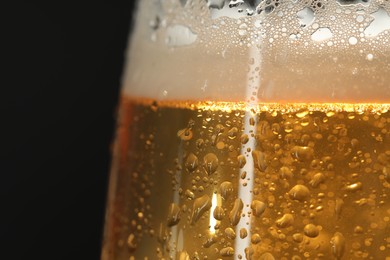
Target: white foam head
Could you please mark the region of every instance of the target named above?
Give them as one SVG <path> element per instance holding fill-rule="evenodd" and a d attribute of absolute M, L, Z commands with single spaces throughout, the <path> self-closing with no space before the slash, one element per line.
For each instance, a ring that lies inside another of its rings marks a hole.
<path fill-rule="evenodd" d="M 128 50 L 128 59 L 123 78 L 123 91 L 127 95 L 165 100 L 200 100 L 245 101 L 249 99 L 248 93 L 260 101 L 273 102 L 389 102 L 390 98 L 390 3 L 377 0 L 372 0 L 368 3 L 356 1 L 341 2 L 320 0 L 311 2 L 295 0 L 288 1 L 274 0 L 270 1 L 176 0 L 159 1 L 155 0 L 144 0 L 139 2 L 135 26 Z"/>

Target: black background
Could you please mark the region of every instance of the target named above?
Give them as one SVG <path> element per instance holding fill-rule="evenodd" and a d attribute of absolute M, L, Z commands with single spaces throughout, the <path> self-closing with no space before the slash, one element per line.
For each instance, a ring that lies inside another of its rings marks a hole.
<path fill-rule="evenodd" d="M 133 1 L 28 1 L 13 1 L 9 8 L 3 8 L 2 12 L 7 13 L 6 23 L 1 26 L 2 42 L 7 44 L 2 50 L 10 58 L 5 60 L 6 70 L 2 73 L 7 82 L 1 84 L 1 122 L 2 140 L 0 146 L 1 153 L 0 208 L 0 259 L 99 259 L 104 218 L 105 201 L 110 160 L 110 149 L 115 127 L 115 116 L 125 51 L 134 5 Z"/>

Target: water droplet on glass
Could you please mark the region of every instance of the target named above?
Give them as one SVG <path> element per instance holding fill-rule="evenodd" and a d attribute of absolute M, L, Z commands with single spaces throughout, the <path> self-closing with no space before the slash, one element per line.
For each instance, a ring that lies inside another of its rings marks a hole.
<path fill-rule="evenodd" d="M 264 202 L 257 200 L 253 200 L 251 204 L 252 214 L 256 217 L 260 217 L 262 215 L 266 208 L 266 204 Z"/>
<path fill-rule="evenodd" d="M 213 215 L 215 219 L 221 221 L 223 218 L 225 214 L 224 209 L 223 211 L 222 207 L 218 206 L 216 206 L 214 210 Z"/>
<path fill-rule="evenodd" d="M 290 198 L 290 199 L 295 200 L 302 202 L 303 202 L 309 199 L 310 195 L 310 191 L 309 190 L 306 186 L 298 184 L 299 185 L 296 185 L 290 190 L 288 194 Z"/>
<path fill-rule="evenodd" d="M 268 252 L 264 253 L 259 257 L 259 260 L 275 260 L 274 256 L 270 253 Z"/>
<path fill-rule="evenodd" d="M 168 212 L 167 225 L 170 227 L 178 224 L 180 220 L 180 209 L 178 205 L 174 203 L 171 203 L 169 207 Z"/>
<path fill-rule="evenodd" d="M 135 250 L 137 247 L 136 241 L 135 240 L 135 236 L 134 234 L 130 234 L 128 237 L 127 242 L 128 247 L 131 252 Z"/>
<path fill-rule="evenodd" d="M 294 221 L 294 218 L 292 214 L 286 213 L 288 214 L 285 214 L 280 218 L 277 220 L 276 220 L 275 224 L 280 228 L 284 228 L 288 227 L 292 225 Z"/>
<path fill-rule="evenodd" d="M 247 237 L 248 233 L 246 229 L 247 228 L 241 228 L 240 231 L 240 238 L 243 239 L 246 237 Z"/>
<path fill-rule="evenodd" d="M 321 173 L 316 173 L 312 178 L 310 182 L 309 183 L 311 186 L 315 188 L 319 186 L 318 185 L 324 182 L 325 180 L 325 176 Z"/>
<path fill-rule="evenodd" d="M 205 195 L 196 199 L 195 200 L 193 206 L 192 214 L 191 218 L 191 222 L 192 224 L 196 223 L 199 219 L 206 211 L 210 209 L 212 205 L 211 200 L 209 196 L 205 194 Z"/>
<path fill-rule="evenodd" d="M 192 153 L 190 153 L 187 158 L 186 161 L 185 165 L 187 170 L 191 173 L 192 172 L 198 167 L 198 160 L 197 156 Z"/>
<path fill-rule="evenodd" d="M 251 237 L 251 243 L 254 244 L 259 244 L 257 243 L 261 242 L 261 238 L 259 234 L 253 234 Z"/>
<path fill-rule="evenodd" d="M 234 127 L 230 129 L 227 134 L 229 139 L 231 139 L 231 140 L 236 138 L 238 131 L 239 130 L 235 127 Z"/>
<path fill-rule="evenodd" d="M 342 233 L 338 232 L 336 232 L 333 237 L 332 237 L 330 242 L 332 246 L 331 247 L 331 251 L 337 260 L 341 259 L 344 253 L 345 247 L 345 238 Z"/>
<path fill-rule="evenodd" d="M 244 155 L 239 155 L 237 158 L 239 167 L 242 168 L 244 167 L 246 163 L 246 159 Z"/>
<path fill-rule="evenodd" d="M 261 171 L 265 171 L 267 167 L 267 163 L 266 161 L 265 154 L 263 152 L 259 151 L 252 151 L 252 155 L 254 162 L 254 166 Z"/>
<path fill-rule="evenodd" d="M 229 227 L 230 228 L 226 228 L 225 231 L 226 236 L 230 239 L 234 240 L 236 237 L 235 231 L 231 228 Z"/>
<path fill-rule="evenodd" d="M 314 154 L 313 148 L 306 146 L 295 146 L 291 151 L 291 153 L 295 159 L 299 160 L 300 161 L 305 161 L 310 160 L 313 158 Z"/>
<path fill-rule="evenodd" d="M 219 192 L 223 199 L 225 199 L 225 200 L 232 194 L 233 190 L 233 186 L 231 182 L 226 181 L 220 184 Z"/>
<path fill-rule="evenodd" d="M 229 219 L 231 223 L 232 226 L 236 226 L 239 222 L 240 220 L 243 207 L 243 203 L 241 199 L 239 199 L 239 198 L 235 200 L 233 208 L 230 212 L 229 215 Z"/>
<path fill-rule="evenodd" d="M 231 247 L 226 247 L 220 250 L 220 255 L 223 256 L 233 256 L 234 254 L 234 249 Z"/>
<path fill-rule="evenodd" d="M 304 234 L 309 237 L 312 238 L 317 237 L 319 233 L 319 229 L 313 224 L 307 224 L 304 228 Z"/>
<path fill-rule="evenodd" d="M 347 185 L 345 189 L 348 191 L 349 191 L 353 192 L 361 189 L 363 185 L 361 182 L 356 182 L 358 183 L 352 183 L 354 184 Z"/>
<path fill-rule="evenodd" d="M 219 162 L 217 156 L 213 153 L 208 153 L 208 154 L 204 156 L 204 167 L 208 175 L 209 175 L 215 172 L 219 164 Z"/>

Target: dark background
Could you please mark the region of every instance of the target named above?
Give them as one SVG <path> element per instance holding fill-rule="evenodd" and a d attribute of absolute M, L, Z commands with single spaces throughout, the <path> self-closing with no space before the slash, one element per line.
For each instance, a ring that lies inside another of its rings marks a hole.
<path fill-rule="evenodd" d="M 1 28 L 2 40 L 7 46 L 2 48 L 10 58 L 5 61 L 7 69 L 2 73 L 8 83 L 1 83 L 2 131 L 0 171 L 0 206 L 0 259 L 99 259 L 104 218 L 105 201 L 110 160 L 110 149 L 115 127 L 115 111 L 117 106 L 121 75 L 134 1 L 29 1 L 13 1 L 9 8 L 2 8 L 7 17 Z"/>

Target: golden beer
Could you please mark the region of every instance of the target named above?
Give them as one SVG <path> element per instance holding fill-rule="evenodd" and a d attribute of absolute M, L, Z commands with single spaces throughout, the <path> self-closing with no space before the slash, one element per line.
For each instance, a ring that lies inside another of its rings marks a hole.
<path fill-rule="evenodd" d="M 261 259 L 385 259 L 389 255 L 390 241 L 390 204 L 388 199 L 390 184 L 390 104 L 260 104 L 248 110 L 244 102 L 161 102 L 123 98 L 121 107 L 117 149 L 118 163 L 113 167 L 118 173 L 110 185 L 116 185 L 116 193 L 111 196 L 109 238 L 111 251 L 107 259 L 217 259 L 222 258 Z"/>
<path fill-rule="evenodd" d="M 259 260 L 337 259 L 390 259 L 390 36 L 390 4 L 385 1 L 261 0 L 142 0 L 139 4 L 127 56 L 113 156 L 102 256 L 102 260 L 161 259 L 245 259 Z"/>

